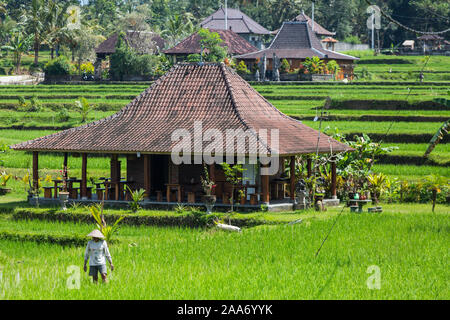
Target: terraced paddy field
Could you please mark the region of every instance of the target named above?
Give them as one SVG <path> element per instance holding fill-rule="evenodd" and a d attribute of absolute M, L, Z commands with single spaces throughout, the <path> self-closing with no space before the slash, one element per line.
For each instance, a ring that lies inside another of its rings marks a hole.
<path fill-rule="evenodd" d="M 319 128 L 320 121 L 313 121 L 316 116 L 320 117 L 326 97 L 332 98 L 330 108 L 323 115 L 322 130 L 330 134 L 337 130 L 350 136 L 357 134 L 366 133 L 375 140 L 380 140 L 398 148 L 379 164 L 379 170 L 394 175 L 403 176 L 409 172 L 411 176 L 417 177 L 422 169 L 420 165 L 425 165 L 439 173 L 445 176 L 450 176 L 448 167 L 450 150 L 448 136 L 433 152 L 429 160 L 425 162 L 421 159 L 429 141 L 439 128 L 450 116 L 450 108 L 435 102 L 436 98 L 448 98 L 450 83 L 442 82 L 416 83 L 387 82 L 374 84 L 356 83 L 346 84 L 333 82 L 326 84 L 297 83 L 285 84 L 252 84 L 259 92 L 282 112 L 298 119 L 315 129 Z M 93 107 L 88 116 L 88 121 L 94 121 L 108 116 L 119 110 L 147 88 L 151 83 L 101 84 L 89 83 L 87 84 L 20 86 L 4 86 L 0 88 L 0 143 L 12 144 L 55 132 L 59 130 L 80 125 L 81 116 L 76 110 L 74 102 L 81 97 L 85 97 Z M 6 156 L 5 168 L 25 168 L 30 160 L 30 156 L 23 153 L 12 152 Z M 61 157 L 57 155 L 43 155 L 41 162 L 43 167 L 53 170 L 59 169 L 54 160 Z M 91 161 L 90 168 L 107 169 L 107 160 L 99 158 Z M 41 107 L 39 112 L 30 112 L 29 102 L 35 96 Z M 390 165 L 407 165 L 414 170 L 391 170 Z M 18 97 L 23 97 L 27 105 L 20 105 Z M 79 160 L 75 159 L 73 163 L 74 168 L 78 167 Z M 63 109 L 65 119 L 60 118 Z"/>

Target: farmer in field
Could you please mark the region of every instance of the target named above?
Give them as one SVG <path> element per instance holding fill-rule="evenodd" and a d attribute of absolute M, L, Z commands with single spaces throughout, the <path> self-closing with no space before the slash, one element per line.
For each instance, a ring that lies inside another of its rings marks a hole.
<path fill-rule="evenodd" d="M 111 272 L 115 269 L 109 252 L 108 247 L 103 235 L 100 231 L 96 229 L 89 234 L 88 233 L 88 237 L 92 237 L 92 240 L 88 242 L 85 253 L 84 260 L 84 271 L 87 272 L 87 261 L 89 258 L 89 276 L 92 276 L 94 283 L 98 283 L 98 273 L 100 273 L 102 278 L 103 282 L 107 282 L 107 278 L 106 259 L 107 259 L 111 267 Z"/>

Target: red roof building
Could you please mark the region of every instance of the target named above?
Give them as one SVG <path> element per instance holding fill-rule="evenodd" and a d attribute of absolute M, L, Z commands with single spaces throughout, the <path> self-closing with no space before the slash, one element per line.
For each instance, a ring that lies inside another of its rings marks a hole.
<path fill-rule="evenodd" d="M 226 30 L 224 29 L 230 30 L 238 34 L 258 48 L 261 49 L 264 45 L 263 37 L 271 34 L 272 33 L 238 9 L 230 8 L 227 9 L 227 19 L 225 20 L 225 8 L 221 8 L 205 19 L 200 23 L 200 27 L 217 30 L 219 29 Z"/>
<path fill-rule="evenodd" d="M 279 155 L 280 159 L 290 159 L 293 164 L 296 155 L 316 153 L 333 153 L 351 151 L 350 147 L 322 134 L 321 140 L 317 131 L 280 112 L 231 69 L 222 64 L 205 63 L 201 64 L 178 64 L 121 110 L 112 116 L 85 125 L 14 145 L 11 149 L 33 151 L 33 180 L 38 182 L 38 152 L 63 152 L 67 166 L 67 154 L 81 154 L 83 158 L 80 199 L 88 197 L 86 175 L 88 154 L 111 155 L 111 179 L 108 184 L 113 193 L 104 192 L 107 199 L 119 200 L 127 197 L 122 182 L 133 189 L 144 188 L 149 199 L 160 202 L 164 193 L 168 202 L 186 202 L 184 197 L 189 191 L 193 197 L 201 195 L 200 177 L 203 171 L 202 164 L 174 164 L 171 155 L 178 143 L 172 139 L 174 133 L 181 129 L 189 136 L 189 143 L 193 148 L 192 154 L 205 155 L 205 142 L 197 140 L 198 134 L 205 136 L 211 128 L 225 137 L 228 130 L 241 130 L 248 133 L 247 140 L 233 140 L 232 156 L 258 156 L 252 146 L 259 145 L 261 151 Z M 246 164 L 251 175 L 249 180 L 252 187 L 245 187 L 249 201 L 253 193 L 263 202 L 270 202 L 270 183 L 279 177 L 281 170 L 271 176 L 259 174 L 261 166 Z M 210 174 L 217 185 L 216 196 L 224 200 L 231 187 L 227 182 L 218 162 L 210 165 Z M 125 157 L 127 162 L 127 181 L 121 181 L 119 157 Z M 224 140 L 215 145 L 226 150 L 227 146 Z M 293 177 L 290 181 L 292 200 L 294 192 L 294 183 Z M 175 187 L 176 199 L 171 197 Z M 202 125 L 196 129 L 199 121 Z M 216 155 L 221 155 L 217 148 Z"/>
<path fill-rule="evenodd" d="M 125 33 L 124 39 L 128 45 L 139 53 L 146 54 L 155 54 L 160 52 L 164 48 L 165 44 L 165 40 L 159 35 L 153 32 L 145 31 L 134 31 L 130 30 Z M 97 57 L 102 59 L 106 56 L 114 53 L 116 48 L 117 43 L 119 34 L 118 33 L 114 33 L 107 39 L 98 46 L 95 50 Z"/>
<path fill-rule="evenodd" d="M 259 50 L 251 44 L 246 40 L 234 32 L 230 30 L 222 30 L 211 30 L 209 31 L 218 33 L 220 37 L 223 41 L 220 45 L 227 48 L 228 54 L 233 55 L 237 55 L 244 54 L 252 52 Z M 191 54 L 200 54 L 201 52 L 200 37 L 197 32 L 186 38 L 173 47 L 163 51 L 163 53 L 176 57 L 176 61 L 182 60 L 186 57 Z"/>
<path fill-rule="evenodd" d="M 268 66 L 267 70 L 272 70 L 272 60 L 274 52 L 278 58 L 285 59 L 289 62 L 291 69 L 296 69 L 300 68 L 302 62 L 308 57 L 312 57 L 316 56 L 325 61 L 335 60 L 341 66 L 341 76 L 351 78 L 353 75 L 353 62 L 359 58 L 324 49 L 320 41 L 307 22 L 284 22 L 282 26 L 268 48 L 266 49 L 247 54 L 235 56 L 236 59 L 244 61 L 249 69 L 252 69 L 258 59 L 259 61 L 265 54 L 268 61 Z"/>

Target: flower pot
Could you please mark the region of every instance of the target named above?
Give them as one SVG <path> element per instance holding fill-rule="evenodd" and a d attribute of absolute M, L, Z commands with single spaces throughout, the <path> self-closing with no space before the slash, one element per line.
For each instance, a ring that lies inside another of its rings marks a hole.
<path fill-rule="evenodd" d="M 66 204 L 67 204 L 69 197 L 69 192 L 60 191 L 59 196 L 61 207 L 62 210 L 67 210 Z"/>
<path fill-rule="evenodd" d="M 244 197 L 243 196 L 240 200 L 240 205 L 245 205 L 246 203 L 246 198 Z"/>
<path fill-rule="evenodd" d="M 205 206 L 207 211 L 206 213 L 208 214 L 212 213 L 212 209 L 216 201 L 216 196 L 214 195 L 204 195 L 203 197 L 202 195 L 202 200 Z"/>

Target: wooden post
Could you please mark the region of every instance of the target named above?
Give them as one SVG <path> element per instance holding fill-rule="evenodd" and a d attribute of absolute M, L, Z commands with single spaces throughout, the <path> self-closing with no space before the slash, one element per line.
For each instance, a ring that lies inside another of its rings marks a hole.
<path fill-rule="evenodd" d="M 37 151 L 33 151 L 33 185 L 34 191 L 38 192 L 39 185 L 38 160 L 38 153 Z"/>
<path fill-rule="evenodd" d="M 262 202 L 266 204 L 269 204 L 270 200 L 269 187 L 269 176 L 267 175 L 261 175 L 262 193 Z M 268 167 L 268 165 L 263 165 L 263 167 Z"/>
<path fill-rule="evenodd" d="M 81 191 L 80 198 L 82 199 L 86 199 L 87 197 L 87 153 L 82 153 L 82 163 L 81 182 L 81 188 L 80 193 Z"/>
<path fill-rule="evenodd" d="M 150 198 L 151 190 L 151 169 L 150 171 L 151 165 L 151 159 L 149 155 L 148 154 L 144 154 L 144 184 L 145 194 L 145 198 L 149 199 Z"/>
<path fill-rule="evenodd" d="M 110 173 L 111 177 L 111 181 L 114 182 L 120 181 L 120 167 L 117 154 L 113 154 L 111 158 L 111 168 Z"/>
<path fill-rule="evenodd" d="M 215 163 L 213 163 L 209 165 L 209 176 L 210 180 L 212 180 L 216 185 L 215 174 Z M 211 190 L 213 191 L 212 194 L 215 195 L 215 189 Z"/>
<path fill-rule="evenodd" d="M 308 178 L 311 177 L 312 171 L 312 161 L 310 157 L 307 157 L 307 176 Z"/>
<path fill-rule="evenodd" d="M 291 201 L 294 201 L 295 199 L 295 156 L 291 156 L 290 161 L 290 197 Z"/>
<path fill-rule="evenodd" d="M 68 174 L 67 170 L 68 162 L 68 152 L 64 153 L 63 171 L 63 179 L 67 182 L 64 185 L 64 192 L 67 192 L 67 184 Z"/>
<path fill-rule="evenodd" d="M 337 179 L 336 172 L 336 160 L 337 159 L 333 158 L 331 164 L 331 193 L 332 199 L 336 199 L 337 198 L 336 187 L 336 177 Z"/>

